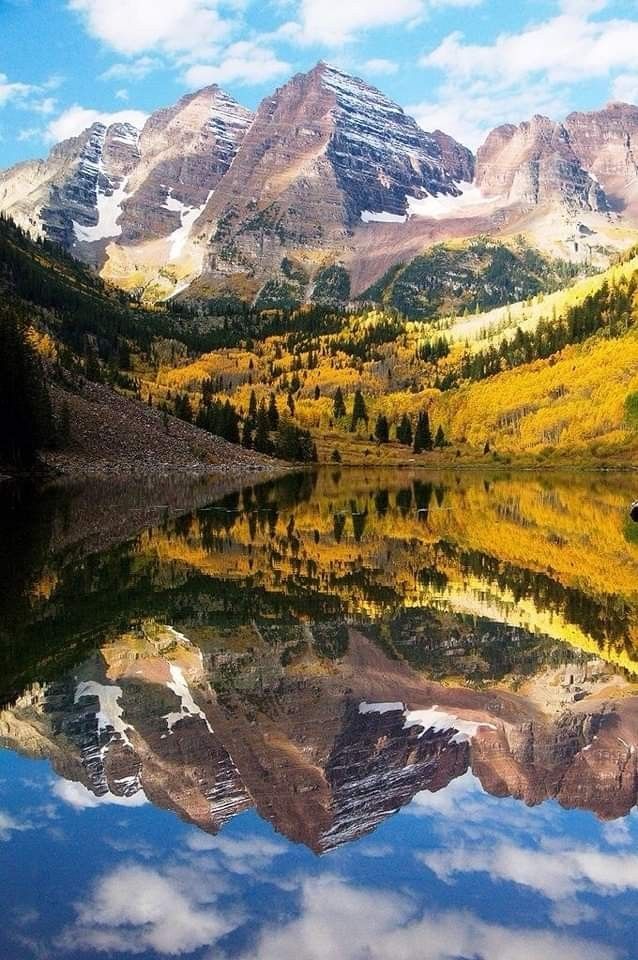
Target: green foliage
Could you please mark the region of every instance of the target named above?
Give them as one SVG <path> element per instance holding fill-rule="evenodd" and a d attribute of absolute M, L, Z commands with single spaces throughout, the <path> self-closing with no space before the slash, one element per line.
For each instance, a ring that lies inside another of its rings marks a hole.
<path fill-rule="evenodd" d="M 314 302 L 335 304 L 346 303 L 350 297 L 351 287 L 349 274 L 343 266 L 337 265 L 332 265 L 320 271 L 316 278 L 312 298 Z"/>
<path fill-rule="evenodd" d="M 404 413 L 401 420 L 396 429 L 396 437 L 398 442 L 407 446 L 411 446 L 413 442 L 413 433 L 411 420 L 408 415 Z"/>
<path fill-rule="evenodd" d="M 429 415 L 427 411 L 422 411 L 419 415 L 414 435 L 413 449 L 415 453 L 430 452 L 433 448 L 433 441 L 430 426 Z"/>
<path fill-rule="evenodd" d="M 175 416 L 184 421 L 190 423 L 193 421 L 193 414 L 192 405 L 188 394 L 185 393 L 176 395 L 174 402 L 174 412 Z"/>
<path fill-rule="evenodd" d="M 628 395 L 625 401 L 625 411 L 627 423 L 634 428 L 638 428 L 638 392 L 635 392 Z"/>
<path fill-rule="evenodd" d="M 224 439 L 231 443 L 239 444 L 240 440 L 239 417 L 235 409 L 228 400 L 224 403 L 218 400 L 201 406 L 196 419 L 196 426 Z"/>
<path fill-rule="evenodd" d="M 37 458 L 38 451 L 54 442 L 55 437 L 51 407 L 41 364 L 25 337 L 25 331 L 8 310 L 0 309 L 0 465 L 11 468 L 24 469 L 32 466 Z"/>
<path fill-rule="evenodd" d="M 486 310 L 509 303 L 530 298 L 540 293 L 558 289 L 577 274 L 577 268 L 565 262 L 544 256 L 521 240 L 509 245 L 486 238 L 476 238 L 463 245 L 441 244 L 435 246 L 403 267 L 394 267 L 379 281 L 362 295 L 362 300 L 370 300 L 392 306 L 411 319 L 429 319 L 468 309 Z"/>
<path fill-rule="evenodd" d="M 368 416 L 365 401 L 362 393 L 360 389 L 356 389 L 354 397 L 351 424 L 351 431 L 355 431 L 360 421 L 368 422 Z"/>
<path fill-rule="evenodd" d="M 389 426 L 387 418 L 384 414 L 380 414 L 377 419 L 375 426 L 375 437 L 379 443 L 389 443 Z"/>
<path fill-rule="evenodd" d="M 466 353 L 462 360 L 458 375 L 451 374 L 441 386 L 446 389 L 456 386 L 460 380 L 481 380 L 499 373 L 504 370 L 521 366 L 539 359 L 547 359 L 571 344 L 581 343 L 597 333 L 610 338 L 621 337 L 635 322 L 633 304 L 638 291 L 638 277 L 633 275 L 628 279 L 623 279 L 613 286 L 605 282 L 597 291 L 586 298 L 583 303 L 569 308 L 562 320 L 541 320 L 534 331 L 527 331 L 517 328 L 514 337 L 488 349 L 474 353 Z"/>
<path fill-rule="evenodd" d="M 266 454 L 270 453 L 272 449 L 270 438 L 270 425 L 265 404 L 262 400 L 259 406 L 257 413 L 255 430 L 254 445 L 254 449 L 258 452 Z"/>
<path fill-rule="evenodd" d="M 337 387 L 334 397 L 333 404 L 333 415 L 336 420 L 338 420 L 346 416 L 346 407 L 345 402 L 341 388 Z"/>
<path fill-rule="evenodd" d="M 273 451 L 275 456 L 286 461 L 308 463 L 316 461 L 317 456 L 312 437 L 309 431 L 299 428 L 289 417 L 282 417 L 274 442 Z"/>
<path fill-rule="evenodd" d="M 283 279 L 273 279 L 266 282 L 260 291 L 254 305 L 257 311 L 277 309 L 292 310 L 299 306 L 301 299 L 300 291 L 296 285 Z"/>

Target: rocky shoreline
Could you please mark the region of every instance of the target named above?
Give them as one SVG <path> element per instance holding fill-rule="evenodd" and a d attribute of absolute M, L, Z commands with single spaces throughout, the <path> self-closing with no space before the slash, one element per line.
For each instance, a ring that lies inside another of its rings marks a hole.
<path fill-rule="evenodd" d="M 123 396 L 100 384 L 85 381 L 72 391 L 53 385 L 50 390 L 57 418 L 66 417 L 70 425 L 70 434 L 62 449 L 47 451 L 43 456 L 43 465 L 50 478 L 65 480 L 160 478 L 181 477 L 242 481 L 268 478 L 291 469 L 290 465 L 233 444 L 139 401 Z"/>

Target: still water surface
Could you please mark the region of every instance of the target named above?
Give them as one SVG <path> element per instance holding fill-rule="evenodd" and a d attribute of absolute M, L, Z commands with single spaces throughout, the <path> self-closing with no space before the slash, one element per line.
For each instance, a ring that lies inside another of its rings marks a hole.
<path fill-rule="evenodd" d="M 6 487 L 0 495 L 0 957 L 4 960 L 111 957 L 284 960 L 636 960 L 638 949 L 638 530 L 626 515 L 636 491 L 628 476 L 431 476 L 403 472 L 324 470 L 215 497 L 207 486 L 83 488 L 38 497 Z"/>

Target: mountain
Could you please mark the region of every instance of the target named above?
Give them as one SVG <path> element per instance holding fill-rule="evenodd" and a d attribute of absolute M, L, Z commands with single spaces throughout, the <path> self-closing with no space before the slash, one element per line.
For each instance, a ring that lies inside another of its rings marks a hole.
<path fill-rule="evenodd" d="M 173 296 L 208 300 L 223 295 L 270 305 L 287 299 L 320 300 L 325 269 L 343 271 L 348 280 L 339 284 L 342 298 L 359 296 L 397 264 L 405 266 L 436 243 L 486 236 L 507 241 L 520 234 L 545 254 L 586 265 L 606 266 L 611 251 L 627 246 L 638 234 L 637 158 L 638 107 L 615 103 L 590 113 L 573 113 L 562 124 L 538 115 L 517 126 L 508 124 L 493 130 L 475 156 L 441 130 L 428 133 L 377 88 L 322 62 L 292 79 L 263 101 L 254 115 L 214 85 L 184 97 L 174 106 L 154 112 L 140 132 L 131 126 L 95 124 L 80 136 L 55 146 L 46 160 L 22 163 L 0 175 L 0 210 L 37 234 L 60 243 L 73 254 L 98 267 L 104 277 L 152 303 Z"/>
<path fill-rule="evenodd" d="M 494 690 L 489 693 L 436 685 L 400 662 L 391 660 L 362 634 L 350 628 L 347 653 L 336 662 L 306 662 L 303 678 L 276 661 L 286 647 L 271 650 L 270 660 L 247 664 L 229 649 L 206 653 L 174 628 L 147 622 L 137 634 L 118 637 L 74 670 L 48 685 L 34 684 L 0 714 L 0 744 L 29 755 L 50 758 L 58 775 L 77 786 L 66 786 L 71 795 L 154 803 L 208 832 L 217 833 L 234 816 L 253 807 L 282 834 L 322 854 L 371 832 L 422 791 L 438 792 L 471 769 L 486 791 L 500 797 L 513 796 L 531 805 L 555 797 L 562 805 L 593 811 L 606 820 L 626 815 L 636 803 L 636 716 L 630 700 L 619 698 L 542 713 L 522 696 Z M 553 669 L 538 676 L 542 691 L 558 683 L 559 673 Z M 226 691 L 220 685 L 227 668 L 233 667 L 233 685 Z"/>
<path fill-rule="evenodd" d="M 207 267 L 211 276 L 246 272 L 258 282 L 276 271 L 287 252 L 298 252 L 304 262 L 321 261 L 327 251 L 348 243 L 350 232 L 368 218 L 405 221 L 410 201 L 436 195 L 456 197 L 460 192 L 457 184 L 472 177 L 473 159 L 469 151 L 442 134 L 428 134 L 378 90 L 322 63 L 309 73 L 298 75 L 262 103 L 229 173 L 211 199 L 197 227 L 200 234 L 213 240 Z"/>
<path fill-rule="evenodd" d="M 141 132 L 128 124 L 95 124 L 81 135 L 55 146 L 46 161 L 22 163 L 0 175 L 0 210 L 34 235 L 55 241 L 81 259 L 102 268 L 107 258 L 106 248 L 124 251 L 146 242 L 146 258 L 157 270 L 181 256 L 187 233 L 213 191 L 230 166 L 253 115 L 214 85 L 182 98 L 174 107 L 153 113 Z M 132 267 L 123 267 L 129 279 Z M 153 241 L 165 241 L 154 247 Z"/>
<path fill-rule="evenodd" d="M 107 128 L 104 124 L 96 123 L 79 136 L 65 141 L 53 148 L 47 160 L 22 163 L 0 175 L 0 205 L 2 212 L 9 216 L 20 226 L 38 236 L 57 242 L 67 250 L 81 254 L 80 244 L 91 244 L 111 236 L 119 236 L 121 229 L 117 223 L 124 194 L 123 183 L 139 159 L 138 143 L 139 131 L 127 124 L 114 124 Z"/>

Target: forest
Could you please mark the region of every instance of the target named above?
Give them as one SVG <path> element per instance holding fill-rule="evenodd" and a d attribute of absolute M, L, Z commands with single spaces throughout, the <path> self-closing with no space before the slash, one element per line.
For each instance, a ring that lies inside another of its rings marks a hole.
<path fill-rule="evenodd" d="M 249 449 L 296 462 L 429 459 L 433 462 L 529 458 L 544 462 L 561 457 L 609 462 L 631 456 L 637 445 L 638 263 L 632 250 L 621 259 L 621 265 L 587 281 L 586 295 L 572 296 L 568 285 L 557 298 L 538 293 L 518 309 L 482 314 L 415 319 L 392 303 L 337 305 L 333 293 L 346 290 L 344 276 L 337 268 L 322 273 L 323 302 L 270 310 L 219 300 L 144 307 L 103 282 L 90 270 L 48 242 L 34 241 L 6 219 L 0 219 L 0 277 L 3 380 L 1 463 L 16 467 L 34 463 L 39 449 L 65 443 L 64 411 L 52 411 L 45 382 L 68 385 L 76 378 L 92 380 Z M 476 258 L 503 277 L 512 266 L 510 254 L 484 240 L 464 247 L 463 256 Z M 530 273 L 541 271 L 544 261 L 523 245 L 514 248 Z M 434 263 L 441 252 L 427 254 Z"/>

